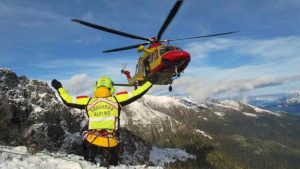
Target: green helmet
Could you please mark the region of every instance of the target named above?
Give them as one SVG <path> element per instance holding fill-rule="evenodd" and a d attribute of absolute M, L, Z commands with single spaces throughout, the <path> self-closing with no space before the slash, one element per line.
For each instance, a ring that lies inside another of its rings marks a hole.
<path fill-rule="evenodd" d="M 100 77 L 96 83 L 95 90 L 101 86 L 104 86 L 110 89 L 111 94 L 113 94 L 115 91 L 115 89 L 113 85 L 113 81 L 107 76 L 104 76 Z"/>

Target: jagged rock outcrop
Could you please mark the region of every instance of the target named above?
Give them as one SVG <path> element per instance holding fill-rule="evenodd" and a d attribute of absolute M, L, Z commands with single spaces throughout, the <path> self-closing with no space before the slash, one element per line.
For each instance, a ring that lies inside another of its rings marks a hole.
<path fill-rule="evenodd" d="M 37 150 L 45 148 L 52 150 L 56 150 L 63 142 L 65 138 L 65 131 L 72 133 L 78 132 L 80 128 L 80 120 L 83 119 L 83 115 L 77 114 L 72 114 L 71 111 L 61 104 L 56 97 L 54 92 L 49 88 L 48 83 L 34 80 L 30 80 L 24 76 L 19 77 L 13 72 L 8 69 L 0 69 L 0 95 L 1 103 L 0 101 L 1 122 L 0 122 L 2 134 L 1 135 L 1 144 L 18 145 L 26 143 L 29 147 L 34 145 Z"/>
<path fill-rule="evenodd" d="M 67 108 L 56 96 L 52 89 L 48 85 L 47 83 L 35 80 L 30 80 L 24 76 L 18 77 L 15 73 L 8 69 L 0 69 L 0 127 L 1 131 L 0 136 L 0 144 L 13 146 L 26 145 L 34 152 L 40 151 L 44 149 L 51 151 L 63 151 L 69 153 L 81 154 L 80 147 L 77 143 L 82 124 L 81 123 L 86 121 L 85 112 L 79 110 Z M 121 129 L 120 136 L 123 141 L 121 149 L 124 154 L 121 157 L 123 163 L 130 164 L 145 164 L 149 163 L 149 155 L 152 145 L 142 140 L 127 130 Z"/>

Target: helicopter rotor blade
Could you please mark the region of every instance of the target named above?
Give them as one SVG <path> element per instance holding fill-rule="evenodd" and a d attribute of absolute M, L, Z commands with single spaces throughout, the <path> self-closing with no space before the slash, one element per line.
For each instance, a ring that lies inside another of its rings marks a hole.
<path fill-rule="evenodd" d="M 118 35 L 134 39 L 137 39 L 149 41 L 149 40 L 150 39 L 146 38 L 140 36 L 127 33 L 112 29 L 113 28 L 110 28 L 98 25 L 84 21 L 77 19 L 72 19 L 73 22 L 76 22 L 83 25 L 91 27 L 95 29 L 101 30 L 107 32 Z"/>
<path fill-rule="evenodd" d="M 147 43 L 143 43 L 129 46 L 118 48 L 107 50 L 103 51 L 103 53 L 115 52 L 125 50 L 136 48 L 140 46 L 141 45 L 146 45 L 150 43 L 148 41 Z"/>
<path fill-rule="evenodd" d="M 177 0 L 177 1 L 171 10 L 165 21 L 159 31 L 157 35 L 157 39 L 160 40 L 162 35 L 166 29 L 173 19 L 180 7 L 183 1 L 184 0 Z"/>
<path fill-rule="evenodd" d="M 223 33 L 213 34 L 201 36 L 189 37 L 185 38 L 173 39 L 166 40 L 162 40 L 162 42 L 166 42 L 175 41 L 186 40 L 200 38 L 212 37 L 225 35 L 230 34 L 236 33 L 240 31 L 233 31 L 231 32 L 227 32 Z"/>

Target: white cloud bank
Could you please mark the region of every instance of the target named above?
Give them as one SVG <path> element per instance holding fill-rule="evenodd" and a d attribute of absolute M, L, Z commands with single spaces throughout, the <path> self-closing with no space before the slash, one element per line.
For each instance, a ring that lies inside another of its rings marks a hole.
<path fill-rule="evenodd" d="M 262 77 L 247 79 L 234 79 L 236 80 L 221 79 L 217 81 L 205 81 L 201 79 L 197 78 L 188 77 L 184 77 L 180 79 L 176 82 L 176 86 L 177 86 L 179 91 L 183 91 L 187 93 L 191 97 L 200 101 L 203 101 L 211 97 L 213 97 L 219 94 L 230 95 L 240 94 L 257 89 L 262 88 L 273 86 L 278 86 L 290 82 L 300 81 L 300 75 L 296 76 L 282 77 L 275 78 L 277 77 Z"/>

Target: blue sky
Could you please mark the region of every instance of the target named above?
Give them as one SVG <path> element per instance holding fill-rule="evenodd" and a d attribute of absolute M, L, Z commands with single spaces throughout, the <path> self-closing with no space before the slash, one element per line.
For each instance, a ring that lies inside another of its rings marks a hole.
<path fill-rule="evenodd" d="M 179 12 L 164 34 L 162 38 L 177 38 L 239 30 L 240 32 L 236 34 L 215 38 L 173 42 L 190 53 L 192 57 L 192 61 L 181 78 L 174 82 L 174 93 L 184 93 L 198 99 L 204 99 L 208 97 L 224 97 L 234 95 L 244 95 L 289 92 L 300 88 L 300 30 L 300 11 L 300 1 L 294 0 L 226 0 L 185 0 Z M 130 39 L 92 29 L 69 21 L 76 18 L 146 37 L 154 37 L 176 0 L 157 0 L 149 1 L 141 0 L 137 1 L 129 0 L 102 0 L 96 1 L 82 0 L 50 1 L 30 0 L 26 1 L 16 0 L 0 0 L 0 67 L 6 67 L 11 69 L 19 75 L 25 75 L 33 79 L 49 81 L 54 78 L 61 80 L 66 87 L 73 94 L 91 93 L 94 82 L 100 75 L 109 75 L 116 81 L 125 82 L 125 78 L 119 74 L 123 63 L 128 63 L 128 69 L 134 72 L 134 67 L 138 58 L 138 53 L 134 50 L 105 54 L 100 51 L 104 50 L 139 43 L 144 41 Z M 152 93 L 163 93 L 167 92 L 167 86 L 159 86 L 152 89 Z"/>

